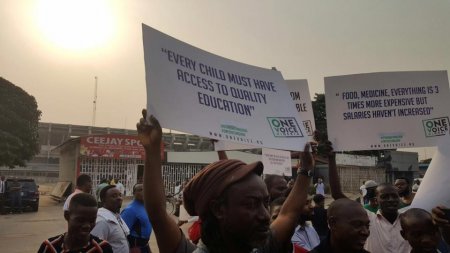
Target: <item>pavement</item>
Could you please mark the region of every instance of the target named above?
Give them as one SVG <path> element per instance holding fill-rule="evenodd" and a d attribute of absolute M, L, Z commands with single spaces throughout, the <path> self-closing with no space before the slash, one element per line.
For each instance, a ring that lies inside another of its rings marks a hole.
<path fill-rule="evenodd" d="M 0 215 L 0 252 L 19 253 L 37 252 L 42 242 L 46 239 L 64 233 L 67 229 L 67 223 L 63 216 L 63 202 L 60 203 L 52 199 L 47 193 L 52 191 L 47 189 L 52 186 L 40 185 L 41 197 L 40 195 L 39 212 L 32 212 L 28 211 L 21 214 L 12 214 Z M 152 233 L 150 244 L 153 253 L 159 252 L 154 234 Z M 131 200 L 131 198 L 125 198 L 123 204 L 124 208 Z"/>

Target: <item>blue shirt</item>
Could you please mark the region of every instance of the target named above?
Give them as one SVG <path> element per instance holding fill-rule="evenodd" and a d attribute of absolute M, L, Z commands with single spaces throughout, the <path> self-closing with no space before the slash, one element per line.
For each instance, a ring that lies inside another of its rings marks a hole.
<path fill-rule="evenodd" d="M 149 219 L 143 203 L 136 200 L 134 200 L 122 211 L 121 216 L 129 228 L 131 232 L 129 233 L 133 236 L 138 238 L 149 239 L 152 231 L 152 226 Z M 141 228 L 140 229 L 141 231 L 140 236 L 137 231 L 136 232 L 139 223 Z"/>

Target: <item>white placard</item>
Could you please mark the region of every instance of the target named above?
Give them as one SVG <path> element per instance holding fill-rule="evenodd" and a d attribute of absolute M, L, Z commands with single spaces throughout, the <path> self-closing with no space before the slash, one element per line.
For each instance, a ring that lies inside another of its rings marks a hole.
<path fill-rule="evenodd" d="M 308 83 L 306 79 L 300 79 L 296 80 L 286 80 L 291 98 L 294 103 L 295 109 L 298 113 L 300 118 L 303 119 L 302 123 L 307 135 L 308 135 L 310 140 L 312 140 L 313 133 L 315 129 L 315 123 L 311 100 L 309 90 Z M 247 145 L 227 141 L 219 141 L 214 144 L 215 151 L 222 150 L 229 150 L 252 149 L 256 147 Z"/>
<path fill-rule="evenodd" d="M 232 141 L 254 146 L 275 148 L 291 150 L 301 150 L 307 140 L 307 136 L 293 104 L 286 84 L 280 72 L 274 70 L 261 68 L 234 61 L 209 53 L 166 35 L 150 27 L 143 25 L 143 37 L 147 90 L 147 110 L 158 118 L 163 127 L 211 138 Z"/>
<path fill-rule="evenodd" d="M 450 101 L 448 77 L 446 71 L 417 71 L 413 72 L 388 72 L 329 77 L 325 78 L 326 111 L 327 119 L 328 137 L 336 151 L 389 149 L 434 146 L 441 136 L 449 134 L 449 125 Z"/>
<path fill-rule="evenodd" d="M 263 148 L 262 151 L 262 162 L 264 166 L 264 174 L 270 174 L 288 176 L 292 176 L 291 163 L 291 159 L 290 152 L 288 151 L 277 150 L 273 149 Z"/>
<path fill-rule="evenodd" d="M 429 211 L 433 208 L 439 205 L 443 205 L 450 208 L 450 138 L 442 138 L 435 154 L 427 170 L 411 205 L 413 207 L 421 208 Z"/>
<path fill-rule="evenodd" d="M 308 83 L 306 79 L 300 79 L 296 80 L 286 80 L 291 97 L 294 103 L 296 109 L 301 119 L 303 119 L 302 123 L 308 136 L 312 138 L 315 128 L 315 123 L 312 105 L 309 89 Z"/>

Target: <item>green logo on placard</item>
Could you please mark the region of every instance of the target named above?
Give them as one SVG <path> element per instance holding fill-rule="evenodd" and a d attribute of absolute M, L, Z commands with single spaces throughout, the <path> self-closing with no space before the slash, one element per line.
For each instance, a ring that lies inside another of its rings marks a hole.
<path fill-rule="evenodd" d="M 440 117 L 442 118 L 437 118 L 425 120 L 423 120 L 423 125 L 426 137 L 430 137 L 446 135 L 449 131 L 449 118 L 447 117 Z"/>
<path fill-rule="evenodd" d="M 295 118 L 296 117 L 267 117 L 267 119 L 272 130 L 274 137 L 302 137 L 304 136 L 298 123 Z"/>

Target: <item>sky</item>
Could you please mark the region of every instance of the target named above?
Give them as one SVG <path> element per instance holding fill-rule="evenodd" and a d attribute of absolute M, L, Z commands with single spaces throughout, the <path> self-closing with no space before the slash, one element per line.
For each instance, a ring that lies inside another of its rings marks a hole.
<path fill-rule="evenodd" d="M 0 75 L 34 96 L 42 113 L 42 122 L 88 125 L 92 124 L 95 75 L 98 79 L 96 126 L 133 129 L 146 103 L 146 92 L 141 22 L 180 40 L 210 52 L 230 59 L 265 68 L 276 67 L 286 79 L 308 79 L 311 95 L 324 92 L 323 77 L 328 76 L 385 71 L 450 70 L 450 0 L 412 0 L 408 1 L 390 0 L 313 0 L 309 1 L 295 0 L 233 0 L 221 1 L 199 0 L 129 0 L 125 1 L 107 0 L 0 0 Z"/>

